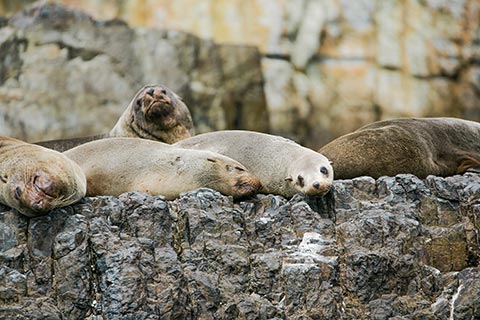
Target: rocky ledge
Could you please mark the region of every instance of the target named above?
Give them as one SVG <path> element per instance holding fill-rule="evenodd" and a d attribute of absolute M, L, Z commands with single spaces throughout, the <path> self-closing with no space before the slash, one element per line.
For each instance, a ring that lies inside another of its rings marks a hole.
<path fill-rule="evenodd" d="M 473 174 L 446 178 L 432 177 L 422 180 L 410 175 L 373 179 L 365 177 L 335 182 L 335 191 L 326 199 L 309 199 L 299 195 L 290 200 L 271 195 L 263 195 L 238 203 L 209 189 L 202 189 L 183 195 L 173 202 L 139 193 L 130 193 L 115 197 L 86 198 L 79 203 L 38 218 L 26 218 L 4 206 L 0 208 L 0 319 L 477 319 L 480 313 L 480 176 Z"/>

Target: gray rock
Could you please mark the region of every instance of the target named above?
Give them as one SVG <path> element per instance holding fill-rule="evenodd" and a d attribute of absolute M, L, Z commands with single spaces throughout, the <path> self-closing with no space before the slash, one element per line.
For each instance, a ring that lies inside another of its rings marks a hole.
<path fill-rule="evenodd" d="M 334 193 L 323 199 L 313 199 L 298 195 L 289 200 L 273 195 L 259 195 L 239 203 L 210 189 L 201 189 L 180 195 L 174 202 L 140 193 L 127 193 L 117 197 L 86 198 L 78 203 L 37 218 L 27 218 L 4 206 L 0 206 L 0 231 L 3 239 L 0 254 L 0 319 L 184 319 L 448 319 L 475 319 L 480 309 L 480 243 L 478 239 L 480 215 L 480 176 L 475 173 L 445 178 L 433 177 L 421 180 L 409 174 L 375 179 L 366 177 L 334 182 Z"/>

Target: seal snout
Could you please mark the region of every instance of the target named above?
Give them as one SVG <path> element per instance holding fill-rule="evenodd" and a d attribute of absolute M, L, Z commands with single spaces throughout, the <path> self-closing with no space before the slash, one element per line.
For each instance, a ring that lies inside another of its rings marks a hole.
<path fill-rule="evenodd" d="M 55 185 L 50 175 L 42 171 L 37 171 L 30 180 L 29 182 L 22 187 L 18 186 L 14 189 L 14 197 L 24 206 L 31 209 L 32 211 L 39 212 L 47 211 L 51 209 L 55 198 Z"/>
<path fill-rule="evenodd" d="M 242 177 L 238 178 L 234 186 L 237 192 L 237 196 L 239 197 L 243 197 L 252 195 L 258 191 L 261 187 L 261 183 L 259 179 L 255 177 L 251 176 L 249 177 Z"/>
<path fill-rule="evenodd" d="M 329 191 L 331 187 L 331 183 L 326 182 L 328 181 L 322 182 L 316 180 L 309 186 L 311 187 L 306 188 L 305 193 L 307 195 L 311 195 L 309 196 L 316 195 L 322 196 L 325 195 Z"/>
<path fill-rule="evenodd" d="M 166 89 L 159 87 L 151 88 L 146 90 L 143 98 L 143 110 L 146 115 L 150 117 L 161 117 L 168 116 L 172 111 L 174 104 L 173 100 L 169 95 Z"/>

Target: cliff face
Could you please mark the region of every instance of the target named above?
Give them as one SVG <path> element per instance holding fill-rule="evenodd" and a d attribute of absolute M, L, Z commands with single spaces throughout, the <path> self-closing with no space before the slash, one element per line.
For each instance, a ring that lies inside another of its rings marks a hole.
<path fill-rule="evenodd" d="M 298 195 L 288 201 L 278 196 L 263 195 L 238 203 L 209 189 L 202 189 L 183 195 L 173 202 L 139 193 L 130 193 L 115 197 L 87 198 L 76 204 L 41 217 L 28 219 L 5 207 L 0 207 L 0 319 L 318 319 L 474 319 L 480 314 L 480 175 L 468 174 L 447 178 L 429 177 L 424 181 L 408 174 L 374 180 L 366 177 L 335 182 L 335 192 L 327 199 L 308 199 Z"/>
<path fill-rule="evenodd" d="M 183 30 L 216 42 L 257 46 L 263 54 L 262 65 L 272 132 L 289 136 L 309 145 L 318 147 L 332 138 L 351 131 L 366 123 L 381 119 L 403 116 L 455 116 L 480 121 L 480 2 L 476 0 L 443 1 L 435 0 L 359 0 L 355 1 L 337 0 L 252 0 L 248 1 L 230 0 L 165 0 L 151 1 L 135 0 L 111 1 L 83 0 L 58 0 L 63 4 L 81 8 L 98 18 L 121 18 L 131 25 Z"/>
<path fill-rule="evenodd" d="M 231 128 L 267 131 L 289 137 L 316 149 L 333 138 L 376 120 L 404 116 L 454 116 L 480 121 L 480 2 L 476 0 L 446 1 L 389 0 L 297 0 L 293 1 L 265 0 L 236 1 L 228 0 L 161 0 L 155 1 L 133 0 L 111 1 L 83 0 L 60 0 L 56 2 L 83 9 L 96 19 L 74 10 L 51 5 L 17 14 L 0 32 L 0 133 L 32 141 L 36 140 L 102 133 L 111 127 L 134 93 L 145 83 L 163 83 L 179 93 L 190 107 L 199 132 Z M 16 9 L 12 1 L 0 0 L 0 10 Z M 102 20 L 118 18 L 128 22 L 131 27 L 121 23 Z"/>

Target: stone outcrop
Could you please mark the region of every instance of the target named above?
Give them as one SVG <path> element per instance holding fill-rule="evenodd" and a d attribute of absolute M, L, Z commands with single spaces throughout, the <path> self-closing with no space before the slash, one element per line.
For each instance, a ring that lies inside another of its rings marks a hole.
<path fill-rule="evenodd" d="M 173 202 L 139 193 L 129 193 L 116 197 L 87 198 L 76 204 L 37 218 L 27 218 L 5 207 L 0 207 L 0 319 L 320 319 L 476 319 L 480 313 L 480 176 L 473 174 L 444 178 L 431 176 L 423 181 L 409 174 L 375 179 L 366 177 L 334 182 L 334 193 L 325 199 L 311 199 L 298 195 L 290 200 L 271 195 L 260 195 L 238 203 L 209 189 L 202 189 L 184 194 Z"/>
<path fill-rule="evenodd" d="M 111 129 L 136 92 L 146 83 L 164 84 L 179 94 L 190 108 L 197 132 L 241 128 L 264 132 L 269 130 L 269 123 L 264 92 L 260 61 L 261 57 L 257 48 L 250 46 L 222 45 L 179 31 L 132 28 L 119 20 L 97 21 L 80 11 L 66 8 L 59 5 L 39 3 L 13 15 L 0 29 L 0 134 L 31 141 L 88 135 L 107 132 Z"/>
<path fill-rule="evenodd" d="M 221 0 L 168 0 L 148 1 L 126 0 L 114 2 L 91 0 L 59 0 L 65 5 L 80 7 L 98 18 L 121 18 L 131 25 L 183 30 L 217 42 L 253 45 L 259 48 L 263 55 L 262 63 L 266 95 L 271 124 L 271 132 L 287 136 L 316 149 L 333 138 L 376 120 L 404 116 L 453 116 L 480 121 L 480 2 L 476 0 L 442 1 L 434 0 L 359 0 L 355 1 L 337 0 L 255 0 L 243 1 Z"/>

